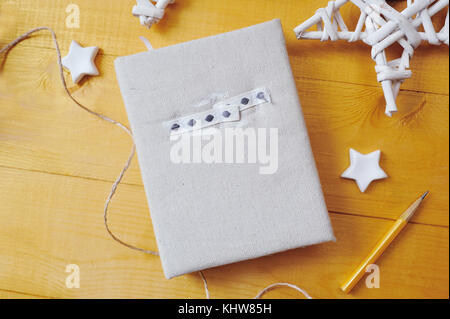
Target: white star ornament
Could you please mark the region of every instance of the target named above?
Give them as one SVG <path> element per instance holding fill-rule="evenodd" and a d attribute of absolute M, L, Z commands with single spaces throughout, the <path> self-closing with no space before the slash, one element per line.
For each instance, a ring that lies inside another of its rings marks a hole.
<path fill-rule="evenodd" d="M 87 47 L 85 48 L 79 45 L 76 41 L 72 41 L 70 47 L 68 55 L 62 59 L 62 63 L 64 67 L 70 71 L 72 77 L 73 83 L 78 83 L 84 76 L 89 75 L 99 75 L 99 72 L 94 62 L 94 61 L 99 49 L 98 47 Z"/>
<path fill-rule="evenodd" d="M 378 150 L 368 154 L 362 154 L 353 149 L 350 149 L 350 165 L 341 176 L 341 177 L 355 180 L 361 192 L 365 192 L 365 191 L 372 181 L 387 178 L 387 174 L 382 170 L 379 164 L 381 152 Z"/>

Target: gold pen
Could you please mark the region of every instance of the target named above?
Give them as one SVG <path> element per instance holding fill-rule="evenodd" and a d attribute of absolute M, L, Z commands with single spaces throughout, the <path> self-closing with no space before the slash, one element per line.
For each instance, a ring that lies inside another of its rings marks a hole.
<path fill-rule="evenodd" d="M 352 289 L 364 275 L 367 266 L 374 263 L 381 255 L 386 249 L 407 224 L 429 192 L 427 191 L 408 208 L 399 218 L 372 250 L 368 256 L 363 260 L 341 287 L 341 290 L 345 292 L 345 293 L 349 293 Z"/>

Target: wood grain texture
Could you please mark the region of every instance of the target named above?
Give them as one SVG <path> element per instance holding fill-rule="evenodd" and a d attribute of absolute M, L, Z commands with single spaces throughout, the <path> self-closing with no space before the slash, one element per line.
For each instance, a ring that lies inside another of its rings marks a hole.
<path fill-rule="evenodd" d="M 104 229 L 102 211 L 104 197 L 110 186 L 109 182 L 49 174 L 18 169 L 0 168 L 1 176 L 0 187 L 9 191 L 0 193 L 0 200 L 4 206 L 0 213 L 2 228 L 0 235 L 1 254 L 0 263 L 0 281 L 2 289 L 18 291 L 39 296 L 62 298 L 66 297 L 113 298 L 204 298 L 202 282 L 196 273 L 169 280 L 164 279 L 159 259 L 125 248 L 111 239 Z M 339 292 L 338 287 L 352 269 L 384 233 L 392 222 L 388 220 L 331 213 L 332 221 L 338 242 L 298 249 L 258 259 L 212 269 L 205 272 L 214 298 L 245 298 L 254 297 L 259 289 L 273 282 L 291 282 L 302 286 L 313 296 L 319 298 L 405 298 L 448 297 L 448 286 L 441 284 L 448 281 L 448 227 L 410 224 L 378 262 L 381 269 L 381 289 L 366 289 L 362 281 L 353 294 L 347 296 Z M 113 203 L 110 218 L 111 229 L 125 241 L 150 249 L 156 249 L 154 237 L 142 186 L 122 185 Z M 80 266 L 81 289 L 66 289 L 66 264 L 76 264 Z M 299 297 L 294 293 L 283 290 L 271 292 L 267 297 Z"/>
<path fill-rule="evenodd" d="M 428 93 L 403 91 L 398 101 L 406 105 L 394 118 L 387 118 L 383 112 L 383 99 L 381 88 L 342 83 L 314 80 L 296 77 L 297 86 L 327 202 L 328 208 L 333 211 L 395 219 L 403 209 L 426 189 L 430 189 L 432 195 L 425 205 L 430 208 L 426 213 L 415 216 L 413 221 L 448 226 L 448 181 L 449 131 L 448 126 L 449 96 Z M 0 79 L 1 108 L 3 112 L 0 116 L 0 165 L 110 181 L 114 180 L 128 155 L 131 144 L 129 137 L 123 131 L 88 114 L 74 105 L 62 92 L 59 76 L 53 50 L 41 48 L 39 61 L 30 60 L 37 49 L 24 47 L 11 52 L 5 62 L 3 75 Z M 96 111 L 127 123 L 127 119 L 115 77 L 113 66 L 114 57 L 102 56 L 97 61 L 103 66 L 102 77 L 91 78 L 81 88 L 71 87 L 76 98 Z M 372 184 L 365 194 L 361 194 L 353 181 L 340 179 L 340 175 L 349 164 L 348 150 L 350 146 L 362 152 L 370 152 L 377 149 L 382 149 L 382 165 L 390 177 L 386 180 Z M 139 168 L 135 160 L 124 181 L 129 184 L 142 185 Z M 40 68 L 44 71 L 31 73 L 26 70 Z M 23 79 L 12 85 L 10 79 Z M 31 90 L 29 94 L 22 94 L 23 90 Z"/>
<path fill-rule="evenodd" d="M 36 296 L 20 293 L 10 291 L 0 290 L 0 300 L 15 299 L 43 299 L 43 298 L 39 296 Z"/>
<path fill-rule="evenodd" d="M 77 0 L 81 14 L 81 28 L 72 30 L 65 26 L 67 0 L 0 0 L 0 47 L 31 28 L 47 24 L 56 31 L 64 55 L 73 39 L 86 46 L 97 45 L 102 49 L 96 60 L 101 76 L 85 79 L 79 86 L 67 81 L 76 99 L 95 110 L 127 124 L 127 119 L 112 65 L 116 57 L 146 50 L 137 36 L 146 35 L 157 48 L 236 29 L 275 18 L 281 18 L 291 62 L 325 196 L 332 218 L 338 242 L 288 252 L 206 271 L 213 297 L 252 298 L 260 288 L 277 281 L 288 281 L 299 285 L 318 298 L 448 298 L 448 169 L 449 147 L 448 47 L 421 46 L 412 60 L 413 78 L 404 83 L 398 101 L 400 112 L 392 119 L 385 117 L 382 91 L 377 82 L 369 48 L 363 44 L 329 43 L 296 40 L 292 28 L 313 14 L 318 7 L 327 5 L 327 1 L 211 0 L 180 0 L 168 7 L 164 20 L 147 32 L 130 13 L 134 0 L 113 0 L 101 2 Z M 64 94 L 59 77 L 55 54 L 49 35 L 43 32 L 21 43 L 6 56 L 0 57 L 0 174 L 0 298 L 17 295 L 61 298 L 74 297 L 204 298 L 201 279 L 195 274 L 167 281 L 163 277 L 158 259 L 124 249 L 109 238 L 102 223 L 102 209 L 105 196 L 128 155 L 132 143 L 121 130 L 97 119 L 76 107 Z M 136 159 L 112 204 L 111 227 L 128 242 L 154 249 L 154 237 L 138 166 Z M 392 222 L 426 188 L 432 193 L 406 230 L 379 261 L 382 276 L 380 289 L 367 289 L 361 282 L 350 296 L 341 295 L 337 287 Z M 354 182 L 338 178 L 348 164 L 348 150 L 350 146 L 362 152 L 382 149 L 382 166 L 390 177 L 371 185 L 366 194 L 361 194 Z M 66 289 L 65 284 L 65 264 L 80 264 L 82 280 L 81 289 Z M 267 298 L 299 297 L 286 288 L 268 293 Z M 349 6 L 342 11 L 347 22 L 356 23 L 358 10 Z M 443 23 L 443 16 L 437 16 L 436 23 Z M 398 48 L 393 48 L 391 54 L 398 54 Z"/>
<path fill-rule="evenodd" d="M 314 41 L 297 41 L 292 29 L 315 13 L 317 8 L 327 6 L 328 0 L 302 1 L 285 0 L 281 2 L 262 0 L 230 0 L 225 2 L 205 0 L 180 0 L 167 8 L 165 18 L 149 32 L 138 23 L 137 19 L 130 14 L 130 8 L 135 4 L 135 0 L 111 0 L 99 6 L 95 1 L 77 1 L 81 14 L 80 29 L 70 29 L 65 26 L 66 15 L 65 10 L 71 0 L 22 0 L 18 1 L 4 1 L 1 11 L 0 43 L 4 43 L 36 26 L 46 25 L 52 27 L 61 39 L 61 48 L 65 51 L 69 49 L 71 39 L 76 39 L 81 43 L 98 45 L 102 49 L 101 54 L 118 56 L 136 53 L 146 49 L 137 36 L 148 35 L 156 48 L 229 31 L 280 17 L 284 27 L 288 48 L 292 59 L 304 62 L 295 64 L 296 74 L 302 74 L 309 78 L 369 85 L 378 87 L 373 63 L 370 58 L 370 47 L 363 44 L 350 44 L 345 42 L 321 43 Z M 436 47 L 425 44 L 416 51 L 411 65 L 415 75 L 402 86 L 404 90 L 409 90 L 448 94 L 448 47 L 441 46 Z M 350 4 L 342 9 L 342 14 L 350 28 L 357 24 L 359 10 Z M 27 42 L 24 46 L 52 47 L 46 38 L 38 38 L 34 44 Z M 443 25 L 446 16 L 440 13 L 435 20 L 437 25 Z M 398 48 L 393 48 L 392 55 L 398 54 Z"/>

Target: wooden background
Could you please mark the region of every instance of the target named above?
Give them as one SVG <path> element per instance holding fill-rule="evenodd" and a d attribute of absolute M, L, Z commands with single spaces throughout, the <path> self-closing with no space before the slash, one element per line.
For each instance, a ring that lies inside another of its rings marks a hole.
<path fill-rule="evenodd" d="M 168 8 L 165 19 L 148 31 L 130 14 L 134 0 L 0 0 L 0 47 L 33 27 L 46 25 L 56 30 L 63 55 L 67 53 L 71 40 L 76 40 L 84 46 L 99 46 L 102 50 L 95 61 L 102 75 L 84 80 L 79 87 L 68 80 L 70 90 L 77 99 L 94 110 L 126 123 L 127 119 L 113 68 L 114 58 L 146 50 L 138 36 L 145 35 L 158 48 L 235 29 L 281 17 L 292 65 L 327 203 L 338 242 L 300 249 L 205 271 L 213 298 L 250 298 L 272 282 L 289 282 L 304 287 L 314 298 L 449 298 L 449 292 L 449 94 L 449 63 L 447 46 L 436 47 L 425 44 L 417 50 L 412 62 L 413 78 L 406 81 L 398 99 L 399 113 L 392 118 L 385 117 L 382 90 L 377 82 L 369 47 L 362 44 L 297 41 L 291 29 L 327 4 L 327 0 L 246 0 L 179 0 Z M 145 298 L 204 298 L 202 281 L 196 273 L 169 280 L 164 279 L 159 259 L 120 246 L 107 235 L 103 224 L 102 213 L 105 197 L 128 155 L 131 140 L 121 130 L 92 116 L 75 106 L 64 93 L 60 82 L 54 49 L 48 33 L 42 32 L 21 43 L 7 55 L 0 58 L 0 298 L 100 298 L 104 297 Z M 113 231 L 130 243 L 151 249 L 156 247 L 138 164 L 136 159 L 112 203 L 110 222 Z M 400 213 L 427 188 L 432 193 L 409 225 L 378 262 L 381 272 L 381 288 L 367 289 L 362 281 L 349 296 L 341 293 L 338 287 Z M 350 146 L 362 152 L 382 149 L 382 166 L 390 177 L 372 184 L 366 194 L 361 194 L 353 181 L 338 178 L 349 164 L 348 151 Z M 66 264 L 78 264 L 81 271 L 81 289 L 69 289 L 65 287 Z M 66 28 L 66 6 L 71 3 L 79 4 L 81 16 L 80 29 Z M 282 287 L 267 294 L 268 298 L 298 298 L 297 292 Z M 344 18 L 355 26 L 359 11 L 349 4 L 343 11 Z M 438 15 L 435 22 L 442 26 L 445 15 Z M 400 51 L 392 48 L 392 55 Z"/>

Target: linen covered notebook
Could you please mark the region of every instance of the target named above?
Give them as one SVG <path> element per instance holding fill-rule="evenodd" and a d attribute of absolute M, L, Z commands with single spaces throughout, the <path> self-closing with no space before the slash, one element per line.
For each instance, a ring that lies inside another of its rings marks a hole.
<path fill-rule="evenodd" d="M 332 240 L 334 236 L 325 204 L 286 49 L 282 28 L 278 19 L 236 31 L 116 59 L 115 64 L 117 76 L 134 137 L 158 247 L 164 271 L 167 278 L 226 264 Z"/>

